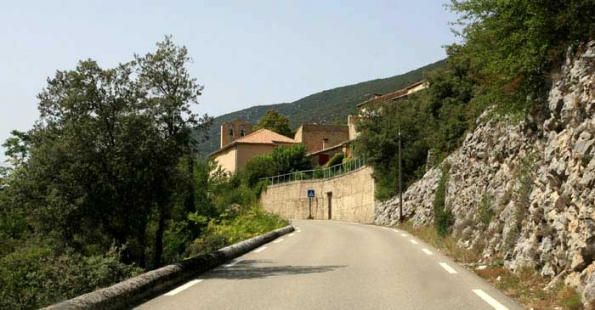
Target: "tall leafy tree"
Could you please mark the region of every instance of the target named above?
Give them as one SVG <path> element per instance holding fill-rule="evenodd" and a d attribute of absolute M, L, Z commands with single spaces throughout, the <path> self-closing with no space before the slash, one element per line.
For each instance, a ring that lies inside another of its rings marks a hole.
<path fill-rule="evenodd" d="M 55 238 L 63 246 L 88 254 L 105 252 L 113 242 L 124 248 L 123 259 L 127 262 L 134 262 L 144 267 L 148 264 L 146 253 L 154 254 L 151 260 L 153 267 L 160 266 L 163 244 L 163 233 L 172 209 L 176 189 L 184 188 L 185 179 L 179 168 L 181 159 L 191 154 L 193 142 L 191 134 L 194 129 L 203 127 L 211 121 L 208 116 L 199 117 L 192 112 L 191 107 L 196 104 L 202 89 L 189 75 L 186 66 L 190 60 L 186 48 L 176 46 L 169 36 L 163 42 L 158 43 L 156 52 L 142 56 L 136 55 L 134 60 L 112 69 L 103 69 L 93 60 L 81 61 L 74 70 L 57 72 L 39 96 L 40 119 L 27 134 L 29 145 L 29 157 L 15 173 L 15 205 L 25 207 L 31 216 L 31 222 L 36 232 Z"/>
<path fill-rule="evenodd" d="M 259 121 L 254 127 L 253 130 L 258 130 L 264 128 L 288 137 L 294 137 L 291 129 L 289 126 L 289 122 L 286 116 L 280 114 L 274 110 L 269 110 Z"/>
<path fill-rule="evenodd" d="M 166 221 L 171 217 L 172 197 L 180 181 L 177 172 L 177 167 L 182 157 L 191 153 L 195 145 L 192 135 L 192 131 L 197 128 L 205 130 L 212 119 L 206 115 L 201 118 L 192 113 L 191 106 L 198 103 L 197 99 L 204 87 L 197 84 L 195 79 L 191 78 L 185 65 L 191 60 L 185 47 L 176 47 L 168 36 L 165 41 L 158 44 L 157 52 L 148 54 L 143 57 L 136 56 L 137 72 L 144 103 L 150 108 L 146 111 L 156 127 L 160 140 L 159 149 L 153 150 L 162 156 L 155 157 L 161 160 L 155 164 L 161 167 L 162 171 L 155 188 L 156 201 L 158 208 L 158 225 L 155 237 L 155 249 L 153 262 L 156 267 L 160 265 L 163 246 L 163 237 Z M 189 166 L 193 166 L 191 160 Z"/>

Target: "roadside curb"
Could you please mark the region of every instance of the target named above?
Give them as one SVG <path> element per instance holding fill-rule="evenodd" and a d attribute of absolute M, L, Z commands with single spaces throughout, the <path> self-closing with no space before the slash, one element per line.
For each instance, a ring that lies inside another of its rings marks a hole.
<path fill-rule="evenodd" d="M 117 309 L 129 307 L 145 299 L 150 298 L 168 290 L 188 279 L 244 254 L 283 235 L 294 231 L 293 226 L 289 225 L 284 227 L 256 237 L 234 244 L 210 253 L 193 257 L 174 264 L 162 267 L 118 283 L 106 288 L 101 289 L 43 308 L 48 310 L 67 309 Z"/>

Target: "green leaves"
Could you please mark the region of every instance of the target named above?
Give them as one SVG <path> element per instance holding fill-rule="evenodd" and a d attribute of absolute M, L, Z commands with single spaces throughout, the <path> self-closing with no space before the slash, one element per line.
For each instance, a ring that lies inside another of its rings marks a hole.
<path fill-rule="evenodd" d="M 563 60 L 563 56 L 568 46 L 591 39 L 595 29 L 595 6 L 591 0 L 560 1 L 556 0 L 466 0 L 462 1 L 452 0 L 450 8 L 461 16 L 456 25 L 462 27 L 460 34 L 464 40 L 464 44 L 458 48 L 470 61 L 474 77 L 480 84 L 482 89 L 476 93 L 476 100 L 482 100 L 496 106 L 506 112 L 515 111 L 526 111 L 533 105 L 540 105 L 547 92 L 550 74 Z"/>
<path fill-rule="evenodd" d="M 301 144 L 290 146 L 281 146 L 276 148 L 269 154 L 256 156 L 249 160 L 240 173 L 241 177 L 249 187 L 254 187 L 261 178 L 285 174 L 296 171 L 308 170 L 312 168 L 312 162 L 306 156 L 307 151 L 305 146 Z"/>
<path fill-rule="evenodd" d="M 442 174 L 437 187 L 433 203 L 434 219 L 434 223 L 436 230 L 440 236 L 444 237 L 450 232 L 450 228 L 454 223 L 454 216 L 451 209 L 446 206 L 445 197 L 446 197 L 448 185 L 450 164 L 446 162 L 441 168 Z"/>
<path fill-rule="evenodd" d="M 82 60 L 74 70 L 58 71 L 38 96 L 41 116 L 35 127 L 27 133 L 18 133 L 6 143 L 9 153 L 23 168 L 14 175 L 11 193 L 16 208 L 26 208 L 30 223 L 36 233 L 57 237 L 58 243 L 87 255 L 101 254 L 109 248 L 114 240 L 118 246 L 127 245 L 121 258 L 128 263 L 134 262 L 143 267 L 147 265 L 146 253 L 156 253 L 153 259 L 154 266 L 159 265 L 163 233 L 178 201 L 174 195 L 192 190 L 188 183 L 193 182 L 179 167 L 182 159 L 191 156 L 194 141 L 191 134 L 195 128 L 208 125 L 211 118 L 195 116 L 191 110 L 203 88 L 189 74 L 186 66 L 190 60 L 186 48 L 176 46 L 169 36 L 157 46 L 157 50 L 111 69 L 103 69 L 93 60 Z M 154 222 L 158 228 L 147 237 Z"/>
<path fill-rule="evenodd" d="M 259 121 L 253 128 L 254 131 L 264 128 L 280 134 L 285 136 L 293 138 L 292 130 L 290 128 L 288 119 L 284 116 L 278 113 L 274 110 L 268 110 L 267 112 Z"/>

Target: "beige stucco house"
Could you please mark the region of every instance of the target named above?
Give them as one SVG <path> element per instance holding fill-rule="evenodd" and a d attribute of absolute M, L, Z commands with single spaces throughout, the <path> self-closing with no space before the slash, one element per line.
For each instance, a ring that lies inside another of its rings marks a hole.
<path fill-rule="evenodd" d="M 231 131 L 229 124 L 223 124 L 221 134 L 222 136 L 221 143 L 228 142 L 226 145 L 222 145 L 220 149 L 207 156 L 214 158 L 220 167 L 225 171 L 232 174 L 245 165 L 247 161 L 253 157 L 258 155 L 271 153 L 274 148 L 280 146 L 298 144 L 295 140 L 276 133 L 267 129 L 261 129 L 255 132 L 233 139 L 228 139 Z"/>

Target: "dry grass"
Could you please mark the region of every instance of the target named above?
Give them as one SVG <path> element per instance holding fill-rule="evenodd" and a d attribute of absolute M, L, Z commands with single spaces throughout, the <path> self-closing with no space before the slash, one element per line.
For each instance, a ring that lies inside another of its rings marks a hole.
<path fill-rule="evenodd" d="M 524 306 L 529 309 L 566 309 L 570 310 L 585 309 L 582 304 L 580 294 L 570 287 L 566 286 L 561 283 L 547 291 L 543 289 L 550 281 L 543 277 L 532 268 L 528 267 L 522 268 L 515 273 L 499 265 L 493 265 L 481 270 L 473 270 L 480 276 L 487 280 L 507 295 L 515 299 Z M 411 223 L 406 223 L 398 227 L 418 237 L 426 242 L 439 249 L 446 255 L 463 264 L 474 266 L 481 259 L 481 250 L 473 251 L 466 249 L 457 247 L 455 238 L 451 236 L 442 237 L 438 235 L 434 228 L 428 226 L 424 227 L 414 228 Z M 587 309 L 595 309 L 590 307 Z"/>
<path fill-rule="evenodd" d="M 443 237 L 439 235 L 433 227 L 425 226 L 414 228 L 411 223 L 408 222 L 399 227 L 405 230 L 416 236 L 435 247 L 443 251 L 448 256 L 452 258 L 456 261 L 463 264 L 469 264 L 476 263 L 481 257 L 481 251 L 473 251 L 463 248 L 458 247 L 455 238 L 450 235 Z"/>

